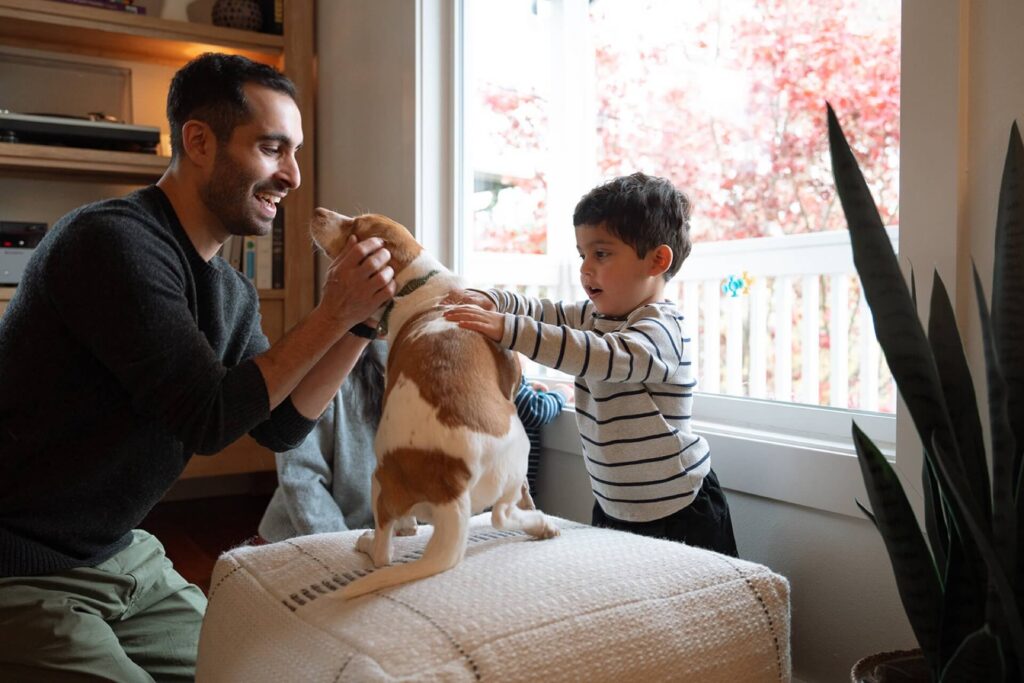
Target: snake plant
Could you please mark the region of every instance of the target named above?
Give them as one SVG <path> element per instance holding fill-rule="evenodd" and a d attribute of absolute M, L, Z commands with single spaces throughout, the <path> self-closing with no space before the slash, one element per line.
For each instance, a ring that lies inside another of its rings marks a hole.
<path fill-rule="evenodd" d="M 873 317 L 877 338 L 925 450 L 922 471 L 924 502 L 923 530 L 890 463 L 854 422 L 853 437 L 872 512 L 860 506 L 879 530 L 889 555 L 902 603 L 934 681 L 1024 681 L 1024 499 L 1022 466 L 1024 445 L 1024 148 L 1016 123 L 1012 125 L 999 198 L 990 309 L 976 267 L 972 274 L 984 349 L 987 415 L 982 416 L 949 296 L 937 271 L 934 275 L 927 332 L 918 317 L 912 272 L 908 288 L 866 183 L 833 110 L 828 106 L 828 125 L 833 174 L 849 230 L 855 265 Z M 991 453 L 986 452 L 982 422 L 988 420 Z"/>

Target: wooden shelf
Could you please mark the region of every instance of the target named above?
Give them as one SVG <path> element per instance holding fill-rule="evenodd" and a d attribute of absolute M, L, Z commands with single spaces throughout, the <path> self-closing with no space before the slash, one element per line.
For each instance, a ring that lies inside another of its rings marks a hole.
<path fill-rule="evenodd" d="M 285 250 L 284 289 L 260 289 L 262 324 L 274 342 L 313 308 L 315 300 L 314 255 L 309 245 L 308 225 L 314 214 L 314 161 L 316 69 L 314 45 L 316 5 L 312 0 L 290 0 L 284 3 L 284 36 L 278 36 L 102 9 L 49 0 L 0 0 L 0 45 L 31 50 L 178 67 L 204 52 L 236 53 L 283 70 L 296 84 L 298 109 L 303 112 L 304 137 L 309 151 L 298 160 L 305 183 L 290 194 L 285 225 Z M 9 143 L 0 143 L 0 176 L 49 180 L 66 178 L 78 182 L 139 185 L 155 182 L 164 173 L 170 158 L 155 155 Z M 214 458 L 194 457 L 182 478 L 205 478 L 231 474 L 274 471 L 274 455 L 246 436 Z M 0 316 L 13 296 L 15 288 L 0 286 Z M 45 189 L 40 189 L 40 201 L 46 202 Z M 60 82 L 46 85 L 59 89 Z"/>
<path fill-rule="evenodd" d="M 150 183 L 160 178 L 170 161 L 169 157 L 143 153 L 124 152 L 14 143 L 0 143 L 0 171 L 17 171 L 20 176 L 26 172 L 49 177 L 59 177 L 70 174 L 100 181 L 123 181 L 137 183 Z"/>
<path fill-rule="evenodd" d="M 0 40 L 6 44 L 38 49 L 176 65 L 180 65 L 204 52 L 213 51 L 241 54 L 259 62 L 281 66 L 285 43 L 281 36 L 132 14 L 127 12 L 95 8 L 48 0 L 0 0 Z"/>

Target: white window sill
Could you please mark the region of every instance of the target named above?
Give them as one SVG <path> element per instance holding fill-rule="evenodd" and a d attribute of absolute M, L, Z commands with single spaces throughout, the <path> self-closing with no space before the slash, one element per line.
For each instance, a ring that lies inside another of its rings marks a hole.
<path fill-rule="evenodd" d="M 863 519 L 863 514 L 856 506 L 855 499 L 867 505 L 867 498 L 850 433 L 851 423 L 854 419 L 888 457 L 892 458 L 895 448 L 895 416 L 704 395 L 697 398 L 705 419 L 694 419 L 694 430 L 707 438 L 711 446 L 713 466 L 724 488 L 793 504 Z M 583 457 L 573 408 L 567 407 L 559 417 L 544 429 L 543 447 Z M 773 429 L 765 429 L 764 424 L 773 424 Z"/>

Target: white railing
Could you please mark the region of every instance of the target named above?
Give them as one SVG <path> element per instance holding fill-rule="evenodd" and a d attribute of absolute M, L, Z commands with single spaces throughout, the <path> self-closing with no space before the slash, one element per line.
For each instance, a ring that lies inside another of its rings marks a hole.
<path fill-rule="evenodd" d="M 893 413 L 896 403 L 890 375 L 875 339 L 870 313 L 861 294 L 846 230 L 788 236 L 697 244 L 666 292 L 668 297 L 680 303 L 692 334 L 691 351 L 702 392 Z M 536 296 L 576 300 L 584 295 L 578 284 L 577 262 L 536 255 L 474 254 L 464 270 L 470 283 L 491 282 Z M 896 248 L 898 230 L 889 228 L 890 239 Z"/>

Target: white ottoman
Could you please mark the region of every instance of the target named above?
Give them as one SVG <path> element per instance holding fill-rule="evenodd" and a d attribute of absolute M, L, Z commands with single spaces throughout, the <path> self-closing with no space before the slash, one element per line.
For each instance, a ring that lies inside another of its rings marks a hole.
<path fill-rule="evenodd" d="M 212 576 L 209 606 L 199 642 L 198 681 L 615 681 L 788 681 L 791 676 L 789 582 L 765 567 L 682 545 L 555 519 L 563 535 L 540 542 L 518 532 L 497 531 L 488 525 L 489 514 L 473 518 L 465 561 L 449 572 L 349 601 L 337 597 L 338 588 L 373 568 L 368 557 L 354 550 L 359 531 L 303 537 L 267 546 L 238 548 L 221 556 Z M 417 536 L 395 539 L 395 561 L 416 559 L 432 529 L 424 525 Z"/>

